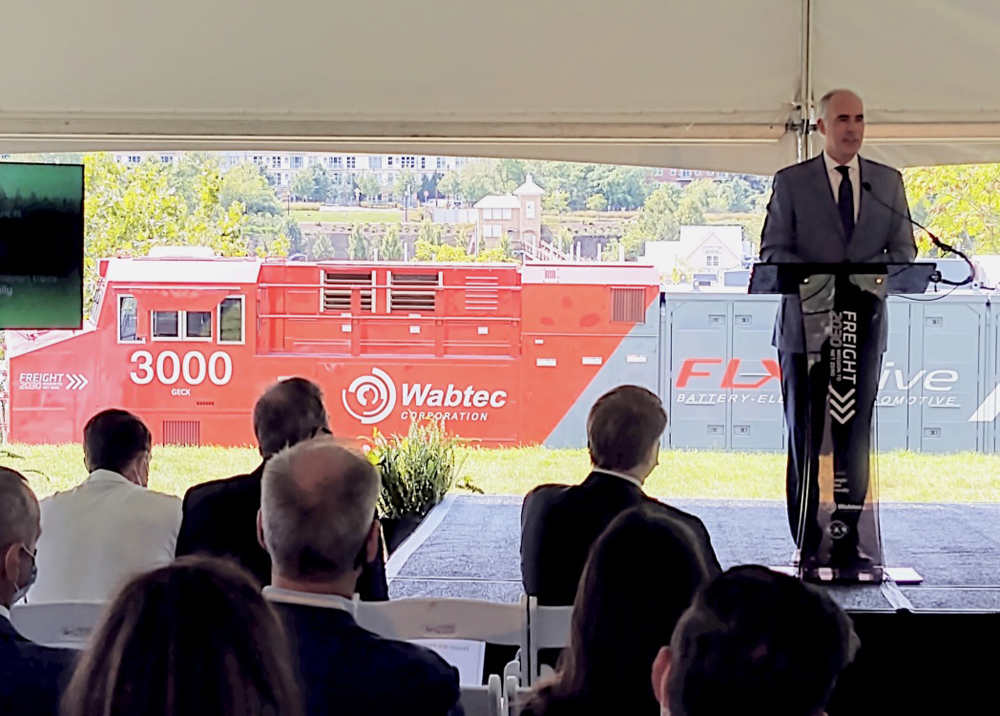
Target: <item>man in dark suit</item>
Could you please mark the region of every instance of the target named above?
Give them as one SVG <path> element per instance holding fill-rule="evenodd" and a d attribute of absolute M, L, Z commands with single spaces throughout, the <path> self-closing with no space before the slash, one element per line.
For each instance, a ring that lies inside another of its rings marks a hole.
<path fill-rule="evenodd" d="M 461 713 L 457 671 L 428 649 L 407 643 L 381 638 L 359 626 L 353 616 L 351 593 L 364 564 L 373 560 L 378 552 L 379 522 L 371 519 L 380 488 L 379 473 L 364 457 L 341 446 L 328 437 L 318 437 L 279 452 L 265 465 L 258 532 L 272 559 L 272 580 L 263 595 L 274 604 L 285 623 L 292 643 L 305 700 L 307 716 L 370 716 L 376 714 L 413 714 L 419 716 L 447 716 Z"/>
<path fill-rule="evenodd" d="M 842 263 L 913 262 L 916 251 L 902 177 L 897 170 L 858 156 L 864 136 L 864 110 L 862 100 L 850 90 L 833 90 L 820 99 L 818 126 L 826 141 L 822 155 L 776 173 L 761 239 L 761 260 L 771 263 Z M 802 312 L 798 296 L 783 296 L 774 328 L 773 344 L 778 349 L 789 449 L 786 478 L 789 524 L 798 546 L 819 540 L 813 520 L 801 516 L 815 514 L 819 492 L 813 480 L 804 491 L 806 471 L 805 446 L 809 409 L 807 384 L 808 364 Z M 866 456 L 879 370 L 858 376 L 856 425 L 859 432 L 856 454 Z M 867 357 L 879 363 L 886 346 L 887 328 L 884 301 L 878 304 L 871 338 L 864 347 L 876 354 Z M 851 502 L 863 504 L 868 486 L 867 457 L 852 470 Z M 813 417 L 821 421 L 825 394 L 814 395 Z M 847 542 L 857 545 L 857 515 L 855 511 Z M 813 432 L 816 457 L 821 437 L 821 422 Z M 817 367 L 827 371 L 826 362 L 820 361 Z"/>
<path fill-rule="evenodd" d="M 60 693 L 72 665 L 74 653 L 67 650 L 46 648 L 33 643 L 17 632 L 10 620 L 10 608 L 31 586 L 37 573 L 35 565 L 36 543 L 41 532 L 39 503 L 22 475 L 7 468 L 0 468 L 0 714 L 7 716 L 53 716 L 57 714 Z"/>
<path fill-rule="evenodd" d="M 196 485 L 188 490 L 183 501 L 183 518 L 177 542 L 176 556 L 203 553 L 233 559 L 254 575 L 261 585 L 269 585 L 271 576 L 271 559 L 257 541 L 256 523 L 261 501 L 261 481 L 265 466 L 270 457 L 283 448 L 322 433 L 329 433 L 328 420 L 320 388 L 304 378 L 290 378 L 276 383 L 266 390 L 256 403 L 253 416 L 254 428 L 263 462 L 252 473 Z M 388 600 L 388 591 L 383 553 L 380 549 L 378 555 L 366 566 L 357 585 L 357 592 L 366 601 Z"/>
<path fill-rule="evenodd" d="M 521 516 L 521 572 L 526 593 L 537 597 L 540 605 L 572 605 L 591 545 L 616 516 L 628 508 L 645 503 L 654 504 L 685 524 L 692 530 L 708 563 L 716 572 L 720 570 L 707 530 L 697 517 L 663 504 L 643 493 L 643 484 L 658 462 L 660 438 L 667 424 L 667 416 L 658 397 L 643 387 L 621 386 L 603 395 L 592 407 L 587 422 L 588 442 L 593 471 L 579 486 L 541 485 L 525 496 Z"/>

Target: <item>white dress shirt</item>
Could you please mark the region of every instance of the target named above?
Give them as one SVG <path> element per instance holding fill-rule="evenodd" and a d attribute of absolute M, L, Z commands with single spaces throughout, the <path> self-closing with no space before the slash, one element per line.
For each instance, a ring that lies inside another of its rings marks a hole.
<path fill-rule="evenodd" d="M 847 165 L 848 169 L 848 175 L 852 184 L 854 219 L 856 224 L 858 219 L 861 199 L 861 183 L 859 158 L 856 154 Z M 842 176 L 837 167 L 841 165 L 824 151 L 823 156 L 833 195 L 834 203 L 839 205 L 839 192 Z"/>
<path fill-rule="evenodd" d="M 8 620 L 9 622 L 11 617 L 9 609 L 6 606 L 0 605 L 0 617 Z"/>
<path fill-rule="evenodd" d="M 304 606 L 338 609 L 353 615 L 355 610 L 353 601 L 340 595 L 311 593 L 302 592 L 276 587 L 270 585 L 263 588 L 262 593 L 265 599 L 273 602 Z"/>
<path fill-rule="evenodd" d="M 637 478 L 626 473 L 596 467 L 591 471 L 617 477 L 633 484 L 643 490 L 643 483 Z"/>
<path fill-rule="evenodd" d="M 173 559 L 182 516 L 182 504 L 178 498 L 148 490 L 109 470 L 96 470 L 78 487 L 42 500 L 40 504 L 42 532 L 37 544 L 38 577 L 26 596 L 29 603 L 73 601 L 109 601 L 127 580 L 138 574 L 169 564 Z"/>

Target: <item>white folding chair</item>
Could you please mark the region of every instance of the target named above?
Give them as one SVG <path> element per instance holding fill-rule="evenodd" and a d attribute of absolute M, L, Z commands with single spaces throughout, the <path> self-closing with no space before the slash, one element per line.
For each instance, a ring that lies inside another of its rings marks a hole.
<path fill-rule="evenodd" d="M 572 618 L 572 606 L 539 606 L 536 597 L 530 597 L 528 601 L 528 623 L 529 627 L 528 642 L 529 646 L 528 657 L 528 678 L 527 685 L 534 686 L 544 674 L 538 658 L 539 649 L 563 648 L 568 645 Z"/>
<path fill-rule="evenodd" d="M 522 597 L 521 603 L 509 604 L 473 600 L 421 598 L 393 600 L 385 602 L 363 602 L 355 595 L 354 604 L 356 621 L 362 627 L 384 637 L 402 640 L 470 640 L 499 645 L 516 646 L 520 649 L 521 663 L 519 677 L 525 684 L 527 675 L 524 663 L 527 652 L 527 597 Z"/>
<path fill-rule="evenodd" d="M 24 636 L 32 641 L 45 646 L 64 648 L 82 649 L 101 616 L 106 605 L 102 602 L 55 602 L 51 603 L 30 603 L 15 605 L 11 611 L 11 623 Z"/>
<path fill-rule="evenodd" d="M 523 706 L 523 702 L 531 690 L 530 688 L 521 686 L 517 678 L 513 676 L 505 678 L 502 705 L 502 712 L 503 716 L 518 716 Z"/>
<path fill-rule="evenodd" d="M 465 716 L 502 716 L 503 698 L 500 676 L 492 673 L 489 678 L 487 686 L 462 686 L 460 701 Z"/>

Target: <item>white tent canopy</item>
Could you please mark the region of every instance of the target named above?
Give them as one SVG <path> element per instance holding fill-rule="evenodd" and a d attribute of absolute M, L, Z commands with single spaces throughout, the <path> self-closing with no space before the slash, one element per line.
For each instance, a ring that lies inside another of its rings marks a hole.
<path fill-rule="evenodd" d="M 1000 160 L 1000 3 L 995 0 L 578 0 L 507 0 L 485 3 L 456 0 L 328 2 L 317 0 L 177 0 L 167 3 L 124 0 L 9 2 L 3 12 L 4 38 L 0 48 L 0 152 L 142 149 L 266 148 L 527 157 L 769 173 L 799 156 L 802 120 L 825 89 L 848 85 L 864 97 L 869 125 L 865 154 L 899 166 Z"/>

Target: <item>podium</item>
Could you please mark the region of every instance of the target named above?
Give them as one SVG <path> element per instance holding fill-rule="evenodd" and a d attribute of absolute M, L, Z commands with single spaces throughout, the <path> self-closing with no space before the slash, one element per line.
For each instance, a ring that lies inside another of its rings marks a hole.
<path fill-rule="evenodd" d="M 893 294 L 924 293 L 937 268 L 933 263 L 813 264 L 808 263 L 756 264 L 751 275 L 750 294 L 783 294 L 782 321 L 801 321 L 802 349 L 806 358 L 806 414 L 804 454 L 799 461 L 805 473 L 799 476 L 799 504 L 788 506 L 798 512 L 799 576 L 812 581 L 881 582 L 886 577 L 878 514 L 877 472 L 873 468 L 872 418 L 887 331 L 886 296 Z"/>

